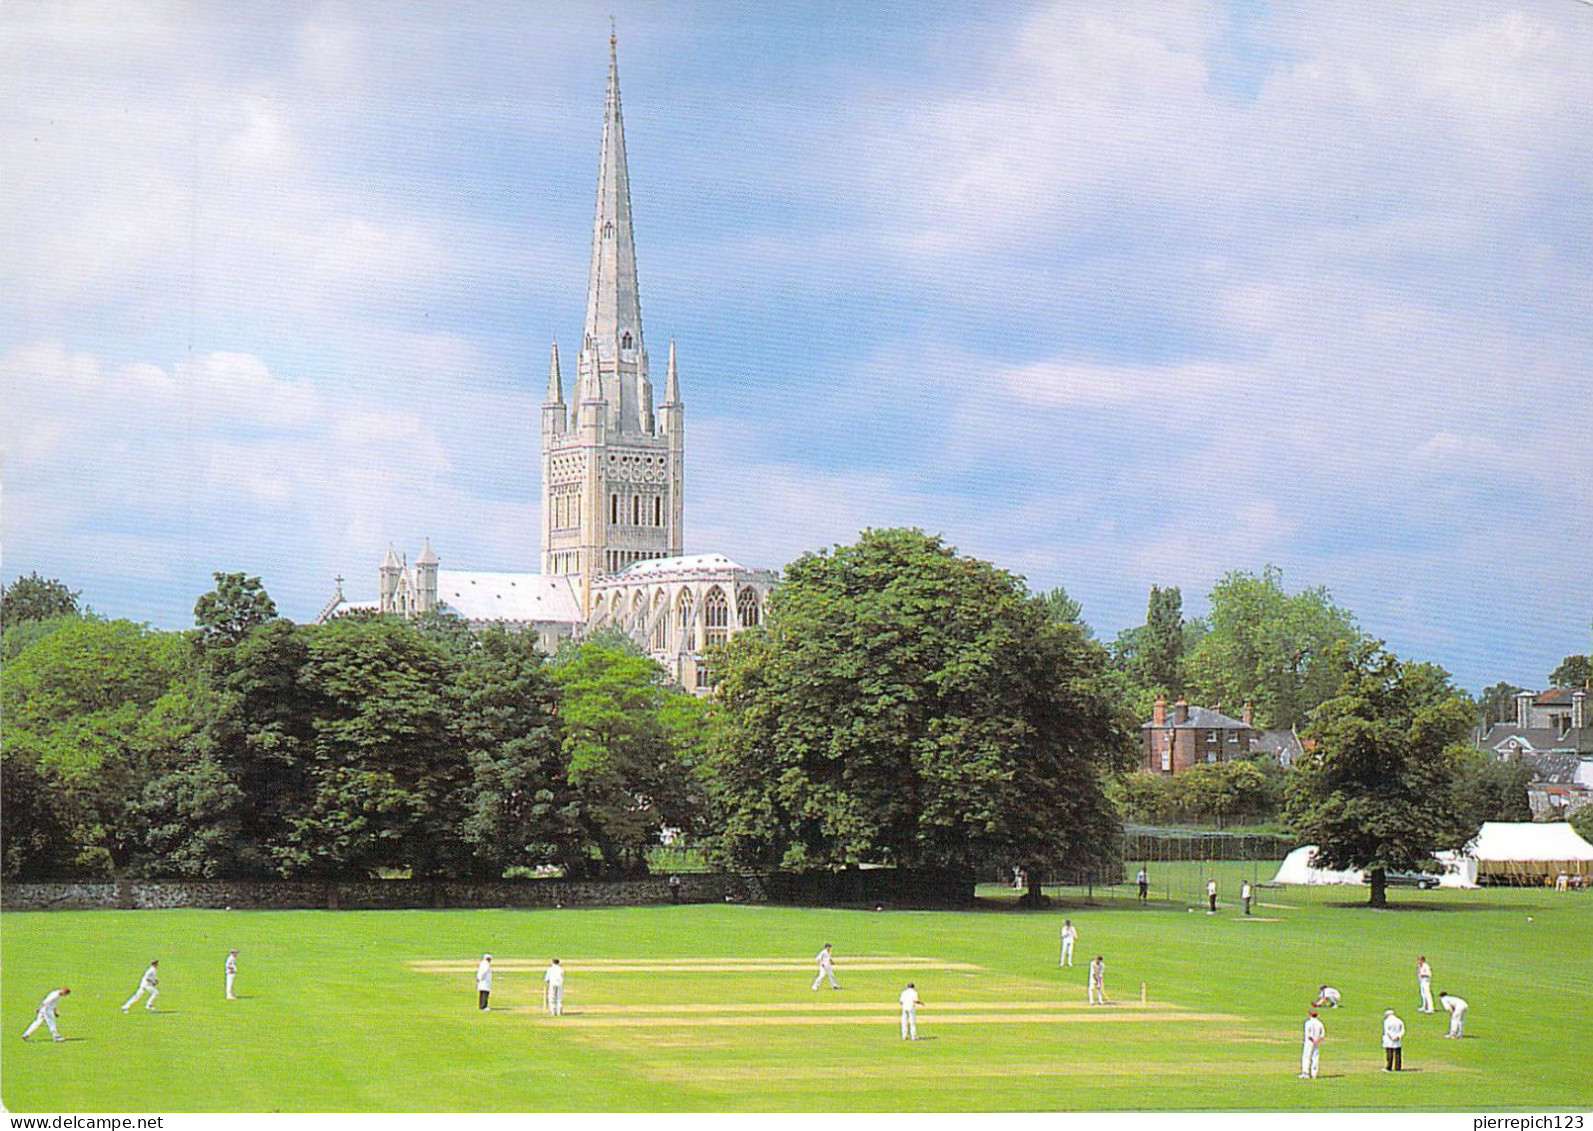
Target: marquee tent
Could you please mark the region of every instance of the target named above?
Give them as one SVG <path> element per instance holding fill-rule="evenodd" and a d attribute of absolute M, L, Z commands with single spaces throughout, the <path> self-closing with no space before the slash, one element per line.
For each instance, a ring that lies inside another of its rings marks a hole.
<path fill-rule="evenodd" d="M 1586 881 L 1593 877 L 1593 847 L 1565 822 L 1486 822 L 1464 853 L 1476 862 L 1478 878 L 1484 882 L 1542 882 L 1564 872 L 1568 875 L 1579 875 Z"/>
<path fill-rule="evenodd" d="M 1336 884 L 1360 885 L 1363 881 L 1363 873 L 1358 870 L 1337 871 L 1313 866 L 1312 859 L 1317 849 L 1317 845 L 1307 845 L 1292 850 L 1281 863 L 1272 881 L 1275 884 L 1327 885 Z"/>

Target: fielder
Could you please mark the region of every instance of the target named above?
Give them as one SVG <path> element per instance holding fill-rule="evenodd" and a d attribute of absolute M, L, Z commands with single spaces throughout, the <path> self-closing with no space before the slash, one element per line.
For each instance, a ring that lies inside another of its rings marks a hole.
<path fill-rule="evenodd" d="M 225 1000 L 236 1000 L 234 992 L 234 984 L 237 971 L 237 948 L 231 948 L 224 964 L 225 986 Z"/>
<path fill-rule="evenodd" d="M 1090 964 L 1088 979 L 1089 1004 L 1107 1004 L 1104 992 L 1104 957 L 1098 954 Z"/>
<path fill-rule="evenodd" d="M 154 1011 L 158 991 L 158 960 L 152 960 L 149 966 L 144 973 L 137 988 L 134 993 L 121 1007 L 121 1011 L 126 1015 L 132 1005 L 136 1004 L 147 990 L 149 996 L 145 1006 L 146 1010 Z"/>
<path fill-rule="evenodd" d="M 478 991 L 478 1010 L 483 1011 L 489 1010 L 489 1002 L 492 983 L 492 957 L 489 953 L 485 953 L 479 963 L 476 972 L 476 987 Z"/>
<path fill-rule="evenodd" d="M 915 1041 L 918 1039 L 916 1029 L 916 1006 L 922 1003 L 913 982 L 909 982 L 899 996 L 901 1010 L 900 1019 L 901 1035 L 902 1039 Z"/>
<path fill-rule="evenodd" d="M 1209 905 L 1208 910 L 1208 914 L 1215 914 L 1217 909 L 1217 884 L 1215 878 L 1209 878 L 1206 889 Z"/>
<path fill-rule="evenodd" d="M 816 956 L 817 972 L 810 989 L 816 992 L 823 981 L 827 978 L 832 989 L 840 989 L 834 977 L 834 966 L 831 943 L 826 943 Z"/>
<path fill-rule="evenodd" d="M 1463 1035 L 1463 1025 L 1465 1016 L 1469 1006 L 1464 999 L 1446 992 L 1440 992 L 1438 1002 L 1449 1014 L 1450 1018 L 1449 1031 L 1444 1035 L 1448 1038 L 1460 1039 Z"/>
<path fill-rule="evenodd" d="M 1325 1027 L 1318 1017 L 1316 1010 L 1311 1010 L 1303 1029 L 1304 1041 L 1302 1048 L 1300 1079 L 1315 1079 L 1318 1075 L 1320 1047 L 1325 1037 Z"/>
<path fill-rule="evenodd" d="M 1418 1012 L 1427 1013 L 1434 1013 L 1434 1009 L 1431 988 L 1431 982 L 1432 974 L 1431 969 L 1424 955 L 1419 955 L 1417 971 L 1420 1004 Z"/>
<path fill-rule="evenodd" d="M 70 994 L 70 988 L 63 986 L 47 994 L 38 1007 L 35 1018 L 21 1036 L 25 1042 L 42 1024 L 48 1028 L 53 1041 L 60 1042 L 64 1040 L 57 1029 L 57 1004 L 59 999 Z"/>
<path fill-rule="evenodd" d="M 1073 955 L 1078 933 L 1070 919 L 1065 919 L 1061 932 L 1061 949 L 1059 961 L 1059 966 L 1073 967 Z"/>
<path fill-rule="evenodd" d="M 1320 1008 L 1339 1008 L 1341 1004 L 1341 995 L 1337 989 L 1325 984 L 1319 987 L 1319 996 L 1311 1005 Z"/>
<path fill-rule="evenodd" d="M 1248 879 L 1242 885 L 1240 894 L 1243 908 L 1243 914 L 1247 916 L 1251 914 L 1252 889 Z"/>
<path fill-rule="evenodd" d="M 564 972 L 559 959 L 555 958 L 551 962 L 544 975 L 545 1008 L 550 1016 L 561 1016 L 564 984 Z"/>

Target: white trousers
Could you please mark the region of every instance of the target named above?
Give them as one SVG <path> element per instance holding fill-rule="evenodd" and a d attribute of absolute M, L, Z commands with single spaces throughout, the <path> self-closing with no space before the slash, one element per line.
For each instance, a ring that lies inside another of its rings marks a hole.
<path fill-rule="evenodd" d="M 225 976 L 225 995 L 227 999 L 234 999 L 235 996 L 233 992 L 236 973 L 228 972 Z"/>
<path fill-rule="evenodd" d="M 1431 978 L 1419 978 L 1420 1011 L 1429 1013 L 1434 1012 L 1434 1008 L 1431 991 Z"/>
<path fill-rule="evenodd" d="M 562 1008 L 563 986 L 559 984 L 546 984 L 545 994 L 546 1000 L 546 1008 L 549 1015 L 562 1015 Z"/>
<path fill-rule="evenodd" d="M 1459 1038 L 1463 1035 L 1463 1025 L 1466 1009 L 1451 1010 L 1448 1037 Z"/>
<path fill-rule="evenodd" d="M 57 1041 L 62 1040 L 58 1032 L 55 1012 L 51 1010 L 39 1010 L 34 1020 L 22 1035 L 25 1040 L 42 1025 L 47 1026 L 52 1038 Z"/>
<path fill-rule="evenodd" d="M 1075 943 L 1073 939 L 1065 939 L 1062 943 L 1061 956 L 1060 954 L 1059 965 L 1073 966 L 1073 955 Z"/>
<path fill-rule="evenodd" d="M 1320 1046 L 1307 1040 L 1303 1043 L 1301 1059 L 1301 1075 L 1315 1078 L 1318 1074 Z"/>
<path fill-rule="evenodd" d="M 1104 988 L 1104 984 L 1098 983 L 1091 981 L 1088 990 L 1090 1004 L 1105 1004 Z"/>
<path fill-rule="evenodd" d="M 145 1004 L 145 1008 L 153 1011 L 155 1001 L 158 996 L 158 987 L 148 986 L 141 983 L 133 995 L 125 1002 L 121 1008 L 125 1012 L 138 1002 L 147 989 L 149 994 L 148 1000 Z"/>
<path fill-rule="evenodd" d="M 832 989 L 839 989 L 835 979 L 832 966 L 825 965 L 819 967 L 819 970 L 810 988 L 816 991 L 827 977 Z"/>
<path fill-rule="evenodd" d="M 901 1017 L 900 1022 L 902 1039 L 911 1040 L 917 1040 L 916 1025 L 916 1011 L 915 1007 L 904 1006 L 901 1011 Z"/>

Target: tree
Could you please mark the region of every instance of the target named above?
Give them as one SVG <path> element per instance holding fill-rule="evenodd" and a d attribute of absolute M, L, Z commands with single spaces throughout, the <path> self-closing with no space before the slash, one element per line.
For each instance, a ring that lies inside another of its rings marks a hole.
<path fill-rule="evenodd" d="M 458 676 L 461 727 L 472 769 L 471 809 L 464 826 L 464 836 L 484 871 L 500 876 L 506 867 L 532 867 L 580 857 L 573 799 L 563 770 L 557 694 L 532 634 L 483 633 Z"/>
<path fill-rule="evenodd" d="M 242 572 L 226 573 L 214 572 L 216 588 L 198 598 L 194 610 L 195 621 L 200 630 L 200 642 L 207 646 L 217 643 L 235 644 L 252 628 L 265 624 L 277 616 L 276 606 L 264 588 L 260 577 L 248 577 Z"/>
<path fill-rule="evenodd" d="M 692 803 L 694 767 L 685 756 L 691 745 L 680 740 L 688 734 L 694 709 L 681 701 L 690 699 L 653 659 L 598 643 L 585 642 L 563 653 L 550 672 L 559 691 L 564 773 L 573 797 L 573 817 L 584 842 L 596 849 L 604 869 L 618 874 L 645 871 L 647 850 L 659 843 L 663 828 L 696 824 Z"/>
<path fill-rule="evenodd" d="M 1584 805 L 1568 816 L 1567 820 L 1570 825 L 1583 839 L 1593 843 L 1593 805 Z"/>
<path fill-rule="evenodd" d="M 1515 696 L 1523 689 L 1505 681 L 1501 681 L 1484 689 L 1478 699 L 1478 706 L 1484 730 L 1498 723 L 1515 721 Z"/>
<path fill-rule="evenodd" d="M 1286 817 L 1302 840 L 1318 844 L 1317 860 L 1321 867 L 1367 870 L 1371 878 L 1371 906 L 1386 906 L 1386 871 L 1425 866 L 1435 850 L 1461 847 L 1477 830 L 1453 805 L 1458 745 L 1473 722 L 1474 708 L 1433 665 L 1403 663 L 1373 640 L 1337 645 L 1327 659 L 1339 678 L 1333 696 L 1319 706 L 1306 736 L 1316 743 L 1299 764 L 1288 794 Z"/>
<path fill-rule="evenodd" d="M 1290 595 L 1283 590 L 1281 570 L 1269 565 L 1259 576 L 1243 571 L 1228 572 L 1213 589 L 1206 631 L 1187 658 L 1186 673 L 1193 692 L 1208 704 L 1233 705 L 1252 702 L 1261 725 L 1276 727 L 1303 726 L 1316 706 L 1333 694 L 1339 675 L 1329 659 L 1332 648 L 1358 636 L 1351 614 L 1334 605 L 1326 589 L 1309 589 Z"/>
<path fill-rule="evenodd" d="M 1182 695 L 1184 681 L 1182 671 L 1184 632 L 1180 591 L 1178 587 L 1161 589 L 1153 585 L 1150 591 L 1141 655 L 1144 682 L 1159 692 L 1171 696 Z"/>
<path fill-rule="evenodd" d="M 0 629 L 7 631 L 20 624 L 32 621 L 41 621 L 64 616 L 79 616 L 81 612 L 78 602 L 80 591 L 74 591 L 58 580 L 42 578 L 36 571 L 24 577 L 18 577 L 11 585 L 0 588 Z"/>
<path fill-rule="evenodd" d="M 301 681 L 319 695 L 313 726 L 313 759 L 308 776 L 309 805 L 292 819 L 288 843 L 279 855 L 282 869 L 289 874 L 336 876 L 403 869 L 420 878 L 448 877 L 470 869 L 471 854 L 462 831 L 470 810 L 471 766 L 459 733 L 453 694 L 454 673 L 447 648 L 402 621 L 389 618 L 338 618 L 311 635 Z"/>
<path fill-rule="evenodd" d="M 1092 864 L 1111 854 L 1118 825 L 1100 784 L 1103 774 L 1131 756 L 1128 724 L 1110 692 L 1104 651 L 1072 623 L 1057 620 L 1014 576 L 955 551 L 918 530 L 869 530 L 855 544 L 804 556 L 790 565 L 770 604 L 765 631 L 733 637 L 720 659 L 719 724 L 705 769 L 719 827 L 714 856 L 738 865 L 813 869 L 864 863 L 962 869 L 1020 864 L 1037 883 L 1047 871 Z"/>
<path fill-rule="evenodd" d="M 1530 767 L 1518 760 L 1493 758 L 1469 745 L 1462 745 L 1454 753 L 1458 766 L 1454 789 L 1454 804 L 1466 824 L 1476 828 L 1486 821 L 1522 822 L 1533 820 L 1527 791 L 1533 776 Z"/>
<path fill-rule="evenodd" d="M 1064 587 L 1058 586 L 1039 595 L 1037 597 L 1055 622 L 1077 625 L 1087 639 L 1094 639 L 1094 631 L 1082 618 L 1082 604 L 1071 598 Z"/>
<path fill-rule="evenodd" d="M 1593 656 L 1573 654 L 1565 657 L 1549 676 L 1549 686 L 1560 688 L 1593 688 Z"/>

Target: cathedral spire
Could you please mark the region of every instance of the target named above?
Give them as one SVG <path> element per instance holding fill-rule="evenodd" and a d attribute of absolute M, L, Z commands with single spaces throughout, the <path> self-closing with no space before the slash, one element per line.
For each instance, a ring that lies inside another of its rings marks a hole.
<path fill-rule="evenodd" d="M 547 388 L 544 404 L 549 405 L 563 405 L 562 381 L 557 342 L 553 341 L 551 348 Z"/>
<path fill-rule="evenodd" d="M 679 393 L 676 360 L 675 340 L 670 338 L 664 404 L 669 405 L 678 404 L 680 400 Z"/>
<path fill-rule="evenodd" d="M 617 39 L 611 34 L 604 126 L 593 229 L 584 337 L 581 351 L 606 364 L 601 367 L 607 371 L 622 357 L 634 358 L 642 355 L 642 336 L 630 194 L 617 65 Z"/>

